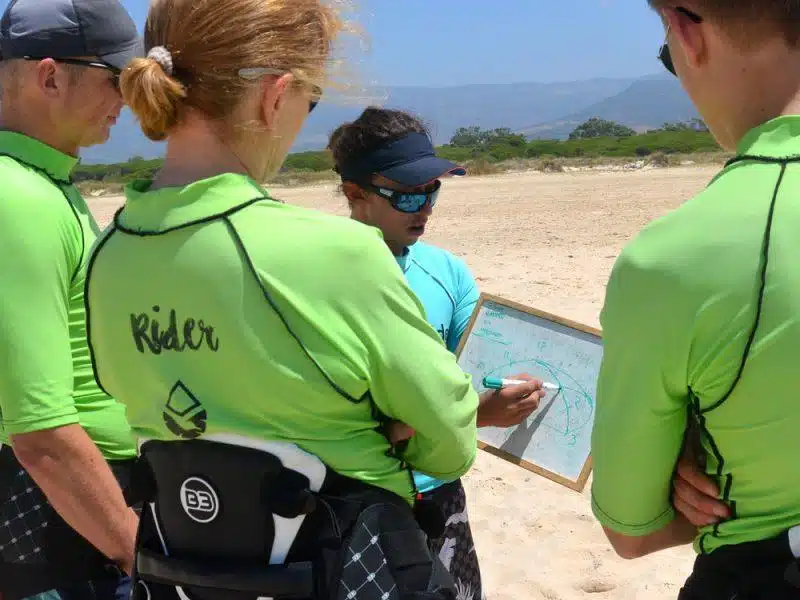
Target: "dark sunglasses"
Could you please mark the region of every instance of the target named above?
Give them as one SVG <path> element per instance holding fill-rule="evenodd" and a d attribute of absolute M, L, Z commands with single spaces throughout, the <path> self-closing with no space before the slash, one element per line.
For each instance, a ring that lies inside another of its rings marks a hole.
<path fill-rule="evenodd" d="M 669 28 L 668 26 L 665 35 L 665 40 L 659 51 L 658 58 L 668 72 L 675 76 L 677 75 L 672 58 L 668 43 Z M 704 18 L 682 7 L 676 7 L 674 10 L 683 14 L 696 24 L 702 23 Z"/>
<path fill-rule="evenodd" d="M 309 101 L 309 114 L 316 108 L 320 101 L 323 94 L 323 90 L 317 86 L 313 86 L 313 96 L 315 99 Z"/>
<path fill-rule="evenodd" d="M 119 83 L 121 71 L 113 66 L 101 62 L 78 59 L 44 57 L 24 56 L 24 60 L 39 61 L 49 58 L 57 63 L 81 66 L 92 68 L 99 68 L 109 71 L 112 75 L 111 81 L 116 90 L 119 91 L 120 87 Z"/>
<path fill-rule="evenodd" d="M 431 207 L 435 206 L 441 186 L 441 180 L 435 180 L 432 190 L 421 192 L 402 192 L 378 186 L 367 182 L 359 184 L 362 188 L 375 194 L 388 201 L 393 208 L 401 212 L 410 214 L 420 212 L 428 203 Z"/>

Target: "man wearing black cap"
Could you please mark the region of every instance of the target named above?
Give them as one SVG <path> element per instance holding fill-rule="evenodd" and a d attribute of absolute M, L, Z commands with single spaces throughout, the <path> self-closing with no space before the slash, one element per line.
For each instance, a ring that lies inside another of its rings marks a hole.
<path fill-rule="evenodd" d="M 62 599 L 127 597 L 125 570 L 130 572 L 137 517 L 125 503 L 121 489 L 136 448 L 122 407 L 99 389 L 94 377 L 86 334 L 83 294 L 87 257 L 99 230 L 70 176 L 80 148 L 105 142 L 123 104 L 118 88 L 118 73 L 139 53 L 140 43 L 133 20 L 117 0 L 12 0 L 0 20 L 0 81 L 2 105 L 0 124 L 0 295 L 0 597 L 11 600 L 56 588 Z"/>

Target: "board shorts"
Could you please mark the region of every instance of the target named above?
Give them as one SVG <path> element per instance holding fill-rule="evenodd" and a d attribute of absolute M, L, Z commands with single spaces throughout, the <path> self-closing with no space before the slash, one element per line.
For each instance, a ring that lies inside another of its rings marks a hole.
<path fill-rule="evenodd" d="M 800 561 L 792 554 L 788 532 L 771 539 L 721 547 L 708 554 L 698 555 L 693 570 L 682 589 L 677 600 L 800 600 Z"/>
<path fill-rule="evenodd" d="M 50 504 L 42 491 L 17 460 L 11 447 L 4 445 L 0 450 L 0 594 L 3 600 L 18 600 L 59 588 L 68 588 L 88 582 L 108 582 L 111 586 L 125 579 L 119 568 L 66 523 Z M 133 460 L 108 463 L 121 486 L 126 487 Z"/>
<path fill-rule="evenodd" d="M 485 599 L 479 564 L 468 517 L 466 493 L 460 479 L 421 494 L 423 500 L 429 501 L 439 509 L 444 520 L 443 534 L 429 540 L 432 553 L 440 559 L 455 582 L 458 600 L 481 600 Z"/>

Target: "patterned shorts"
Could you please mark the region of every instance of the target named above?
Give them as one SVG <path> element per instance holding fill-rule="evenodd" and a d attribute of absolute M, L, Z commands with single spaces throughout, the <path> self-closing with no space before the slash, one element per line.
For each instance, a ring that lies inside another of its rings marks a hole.
<path fill-rule="evenodd" d="M 63 585 L 71 585 L 92 579 L 105 580 L 118 578 L 114 571 L 107 568 L 110 561 L 70 527 L 56 512 L 34 480 L 19 464 L 9 446 L 3 446 L 0 450 L 0 596 L 0 600 L 26 596 Z M 123 461 L 109 465 L 121 484 L 126 481 L 131 462 Z"/>
<path fill-rule="evenodd" d="M 6 474 L 7 484 L 0 498 L 0 562 L 16 564 L 44 564 L 46 560 L 43 552 L 45 531 L 49 521 L 54 520 L 55 514 L 43 493 L 25 471 L 21 468 Z"/>
<path fill-rule="evenodd" d="M 423 497 L 434 502 L 441 510 L 446 522 L 443 535 L 437 539 L 430 539 L 431 551 L 439 557 L 455 581 L 457 592 L 457 600 L 484 600 L 480 569 L 468 517 L 466 495 L 461 481 L 457 480 L 425 493 Z"/>

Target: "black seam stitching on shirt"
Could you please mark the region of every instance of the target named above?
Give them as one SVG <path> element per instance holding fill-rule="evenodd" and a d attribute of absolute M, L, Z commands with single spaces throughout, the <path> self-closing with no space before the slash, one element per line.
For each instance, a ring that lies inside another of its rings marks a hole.
<path fill-rule="evenodd" d="M 124 207 L 120 208 L 114 215 L 114 227 L 123 233 L 139 237 L 151 237 L 163 235 L 197 225 L 208 224 L 217 220 L 222 220 L 232 234 L 232 238 L 241 251 L 250 270 L 268 303 L 276 312 L 288 331 L 335 391 L 353 403 L 361 403 L 365 397 L 358 399 L 351 396 L 334 382 L 310 354 L 299 338 L 291 328 L 264 286 L 258 277 L 255 268 L 235 227 L 228 218 L 243 209 L 263 200 L 273 201 L 269 196 L 262 196 L 250 200 L 220 213 L 157 231 L 139 231 L 128 228 L 120 223 L 120 218 Z"/>
<path fill-rule="evenodd" d="M 727 161 L 724 166 L 726 168 L 736 163 L 747 161 L 759 162 L 769 164 L 780 164 L 782 165 L 790 163 L 800 162 L 800 155 L 793 155 L 785 157 L 774 157 L 758 155 L 740 155 L 732 158 Z"/>
<path fill-rule="evenodd" d="M 729 473 L 730 474 L 725 475 L 725 484 L 723 490 L 722 500 L 727 506 L 729 499 L 733 482 L 733 475 Z M 718 537 L 719 528 L 722 522 L 718 521 L 713 525 L 712 534 L 714 537 Z M 734 519 L 730 519 L 730 521 Z"/>
<path fill-rule="evenodd" d="M 85 315 L 86 337 L 89 354 L 95 380 L 98 386 L 106 395 L 111 396 L 102 383 L 99 374 L 96 362 L 94 349 L 91 336 L 91 318 L 90 295 L 90 283 L 92 271 L 95 265 L 96 259 L 102 249 L 117 231 L 116 227 L 113 224 L 100 240 L 94 250 L 89 257 L 84 285 L 84 299 Z"/>
<path fill-rule="evenodd" d="M 76 209 L 70 200 L 66 190 L 61 187 L 64 184 L 56 183 L 56 180 L 52 180 L 57 186 L 61 192 L 65 197 L 79 228 L 81 243 L 81 249 L 79 259 L 71 277 L 71 281 L 74 282 L 80 270 L 86 255 L 86 246 L 85 231 L 82 223 Z"/>
<path fill-rule="evenodd" d="M 52 181 L 57 181 L 66 184 L 73 184 L 71 178 L 64 179 L 55 175 L 46 169 L 37 165 L 20 158 L 12 153 L 0 152 L 0 156 L 8 157 L 43 174 Z"/>
<path fill-rule="evenodd" d="M 710 447 L 712 454 L 717 462 L 716 477 L 719 478 L 724 467 L 725 461 L 712 435 L 706 426 L 706 421 L 701 411 L 699 398 L 690 387 L 689 390 L 690 397 L 689 412 L 690 418 L 693 418 L 699 428 L 701 436 L 705 437 Z M 705 541 L 709 533 L 705 532 L 699 538 L 699 547 L 701 555 L 707 552 Z M 716 531 L 712 535 L 716 535 Z"/>
<path fill-rule="evenodd" d="M 670 506 L 657 516 L 646 523 L 636 523 L 634 524 L 619 520 L 610 515 L 600 504 L 592 491 L 591 495 L 591 500 L 598 511 L 604 516 L 615 523 L 623 526 L 627 528 L 633 528 L 637 529 L 648 528 L 661 519 L 673 510 L 673 506 Z"/>
<path fill-rule="evenodd" d="M 781 158 L 741 155 L 733 158 L 726 163 L 725 168 L 740 162 L 749 161 L 780 165 L 780 170 L 770 203 L 762 243 L 759 275 L 760 279 L 755 318 L 744 349 L 737 374 L 727 392 L 716 402 L 705 409 L 701 409 L 699 399 L 690 387 L 689 391 L 693 401 L 694 415 L 700 427 L 702 435 L 706 437 L 712 453 L 717 461 L 716 476 L 718 480 L 722 478 L 725 462 L 724 458 L 711 433 L 707 427 L 705 415 L 716 409 L 727 401 L 735 389 L 742 376 L 749 357 L 750 350 L 756 336 L 762 312 L 767 278 L 772 228 L 778 195 L 789 163 L 800 163 L 800 156 Z M 718 537 L 721 523 L 716 522 L 711 531 L 701 534 L 698 544 L 701 554 L 707 554 L 706 540 L 708 536 Z M 726 474 L 721 501 L 730 505 L 730 496 L 733 485 L 733 474 Z M 731 522 L 739 517 L 734 508 L 732 517 L 725 522 Z"/>
<path fill-rule="evenodd" d="M 333 380 L 305 346 L 298 335 L 292 328 L 272 297 L 258 274 L 254 264 L 236 228 L 226 214 L 222 219 L 229 230 L 232 238 L 241 253 L 248 268 L 252 276 L 261 290 L 266 301 L 278 316 L 284 325 L 288 333 L 292 336 L 303 351 L 332 388 L 340 395 L 351 402 L 357 404 L 362 402 L 368 394 L 369 388 L 361 398 L 353 397 L 337 384 Z"/>
<path fill-rule="evenodd" d="M 141 237 L 149 237 L 162 235 L 197 225 L 207 224 L 219 219 L 223 220 L 236 213 L 260 201 L 264 200 L 273 201 L 267 196 L 257 197 L 219 213 L 216 213 L 203 218 L 191 221 L 161 230 L 155 231 L 143 231 L 131 229 L 124 225 L 120 221 L 122 208 L 116 212 L 113 221 L 116 228 L 124 233 Z"/>
<path fill-rule="evenodd" d="M 777 200 L 787 167 L 787 162 L 780 162 L 781 167 L 770 204 L 762 242 L 759 276 L 759 290 L 757 299 L 755 319 L 752 325 L 739 367 L 733 382 L 725 394 L 717 401 L 710 406 L 701 410 L 701 414 L 706 414 L 714 410 L 726 402 L 735 389 L 742 376 L 749 357 L 750 350 L 756 336 L 762 313 L 769 261 L 769 251 L 774 213 Z M 742 156 L 740 160 L 754 160 L 750 157 Z M 734 164 L 730 160 L 728 164 Z"/>
<path fill-rule="evenodd" d="M 63 185 L 73 185 L 70 179 L 65 180 L 55 176 L 45 169 L 21 159 L 9 153 L 0 153 L 0 156 L 5 156 L 36 171 L 44 176 L 56 187 L 65 199 L 79 227 L 81 242 L 81 250 L 79 259 L 69 281 L 73 284 L 79 272 L 85 256 L 86 250 L 85 232 L 79 216 L 75 207 L 69 197 L 68 193 L 64 190 Z"/>

